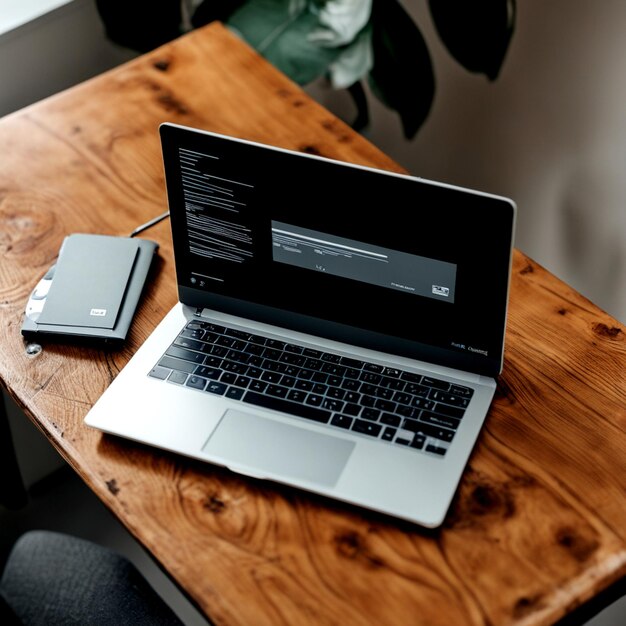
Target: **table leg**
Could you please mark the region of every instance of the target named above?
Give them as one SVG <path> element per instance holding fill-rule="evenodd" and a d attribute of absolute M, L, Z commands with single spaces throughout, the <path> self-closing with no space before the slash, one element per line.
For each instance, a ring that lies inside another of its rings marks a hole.
<path fill-rule="evenodd" d="M 0 474 L 1 478 L 0 489 L 0 505 L 8 509 L 15 510 L 23 507 L 27 504 L 28 498 L 22 479 L 13 444 L 4 397 L 4 393 L 0 398 Z"/>

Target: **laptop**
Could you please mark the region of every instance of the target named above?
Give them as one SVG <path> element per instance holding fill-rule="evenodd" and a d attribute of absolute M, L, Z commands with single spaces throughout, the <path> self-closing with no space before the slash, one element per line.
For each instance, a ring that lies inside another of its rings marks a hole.
<path fill-rule="evenodd" d="M 249 477 L 285 484 L 432 529 L 443 523 L 487 414 L 502 370 L 516 207 L 510 198 L 342 162 L 165 122 L 159 129 L 161 141 L 179 299 L 87 414 L 84 423 L 101 431 L 218 465 Z"/>

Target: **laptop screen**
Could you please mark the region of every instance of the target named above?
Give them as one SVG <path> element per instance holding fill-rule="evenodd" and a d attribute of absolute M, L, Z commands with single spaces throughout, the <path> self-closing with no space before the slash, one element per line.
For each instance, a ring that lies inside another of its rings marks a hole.
<path fill-rule="evenodd" d="M 414 178 L 356 166 L 165 123 L 160 127 L 180 300 L 194 307 L 207 307 L 330 338 L 493 376 L 501 371 L 506 315 L 515 207 L 509 199 Z"/>

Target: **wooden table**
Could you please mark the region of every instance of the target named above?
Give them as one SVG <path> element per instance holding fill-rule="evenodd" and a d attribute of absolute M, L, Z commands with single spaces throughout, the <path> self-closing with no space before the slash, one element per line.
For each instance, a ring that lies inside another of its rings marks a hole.
<path fill-rule="evenodd" d="M 626 328 L 519 251 L 515 250 L 505 363 L 496 398 L 444 526 L 432 532 L 305 493 L 241 477 L 221 469 L 99 434 L 81 423 L 87 411 L 176 300 L 169 223 L 164 221 L 144 235 L 161 243 L 160 256 L 124 348 L 116 352 L 76 346 L 45 344 L 40 354 L 28 355 L 20 330 L 24 306 L 31 289 L 52 263 L 64 236 L 77 231 L 122 235 L 167 209 L 157 127 L 166 120 L 399 172 L 399 166 L 313 101 L 219 24 L 213 24 L 63 93 L 0 120 L 0 380 L 8 392 L 98 496 L 215 624 L 306 624 L 377 625 L 550 624 L 622 579 L 626 570 Z"/>

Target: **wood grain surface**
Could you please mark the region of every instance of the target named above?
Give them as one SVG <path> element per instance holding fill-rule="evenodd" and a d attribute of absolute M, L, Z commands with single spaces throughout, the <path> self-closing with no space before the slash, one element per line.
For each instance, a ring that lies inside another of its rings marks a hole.
<path fill-rule="evenodd" d="M 311 99 L 219 24 L 213 24 L 78 86 L 0 120 L 0 382 L 84 480 L 211 620 L 220 625 L 404 625 L 551 624 L 626 574 L 626 328 L 519 251 L 515 250 L 504 369 L 492 407 L 444 526 L 433 532 L 302 492 L 238 476 L 226 470 L 97 433 L 81 423 L 87 411 L 176 300 L 169 222 L 162 222 L 144 235 L 161 243 L 159 260 L 152 272 L 126 345 L 119 351 L 46 343 L 40 353 L 29 357 L 20 330 L 24 307 L 30 291 L 54 260 L 64 236 L 75 231 L 122 235 L 167 209 L 157 125 L 169 121 L 398 172 L 403 169 Z"/>

